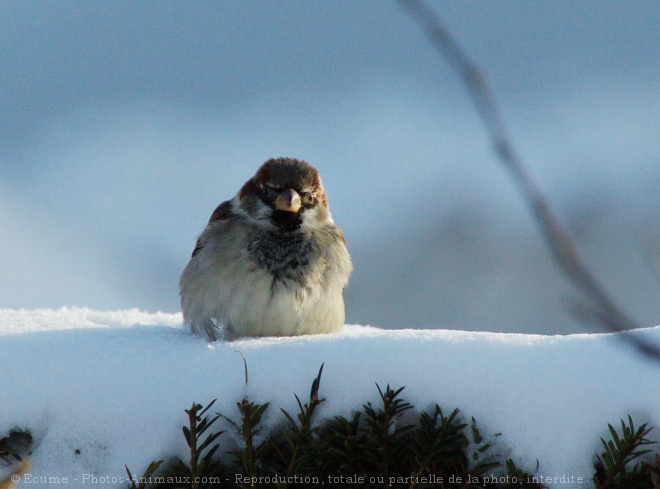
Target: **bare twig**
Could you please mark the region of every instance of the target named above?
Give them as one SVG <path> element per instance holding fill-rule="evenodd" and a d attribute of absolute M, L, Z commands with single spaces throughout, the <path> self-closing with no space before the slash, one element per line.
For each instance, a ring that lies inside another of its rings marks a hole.
<path fill-rule="evenodd" d="M 521 159 L 510 142 L 501 114 L 486 80 L 478 68 L 445 28 L 440 18 L 421 0 L 399 0 L 406 11 L 425 31 L 432 44 L 446 59 L 463 81 L 483 123 L 496 153 L 500 161 L 513 177 L 527 204 L 530 208 L 547 244 L 561 271 L 584 293 L 587 303 L 579 306 L 579 316 L 601 325 L 606 331 L 622 333 L 619 337 L 631 344 L 642 354 L 660 362 L 660 347 L 647 341 L 636 335 L 628 334 L 626 330 L 639 328 L 635 321 L 618 308 L 579 256 L 572 242 L 552 212 L 547 202 L 529 176 Z"/>
<path fill-rule="evenodd" d="M 244 365 L 244 372 L 245 380 L 245 384 L 248 385 L 248 368 L 246 358 L 242 351 L 235 350 L 235 352 L 238 352 L 242 357 Z"/>

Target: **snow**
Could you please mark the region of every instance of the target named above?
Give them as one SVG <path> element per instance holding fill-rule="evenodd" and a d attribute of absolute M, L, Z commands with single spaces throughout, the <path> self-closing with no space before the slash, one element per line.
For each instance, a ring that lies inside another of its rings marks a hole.
<path fill-rule="evenodd" d="M 594 453 L 600 453 L 600 437 L 608 437 L 607 422 L 616 425 L 630 413 L 638 426 L 644 422 L 660 426 L 660 386 L 658 365 L 640 357 L 614 335 L 594 334 L 551 336 L 436 330 L 382 330 L 375 327 L 346 325 L 339 334 L 286 338 L 266 338 L 210 343 L 189 334 L 181 327 L 181 314 L 147 313 L 136 309 L 104 312 L 79 307 L 51 310 L 0 310 L 0 357 L 3 361 L 0 377 L 0 437 L 15 427 L 30 429 L 36 439 L 30 475 L 69 478 L 69 487 L 85 487 L 95 476 L 100 487 L 120 487 L 113 482 L 125 476 L 124 464 L 140 475 L 151 461 L 172 455 L 184 455 L 186 446 L 180 430 L 192 401 L 205 404 L 217 398 L 214 410 L 236 419 L 236 403 L 246 395 L 256 402 L 272 401 L 266 422 L 281 418 L 279 407 L 295 412 L 294 392 L 304 399 L 321 364 L 325 363 L 320 393 L 326 399 L 319 416 L 350 413 L 378 397 L 375 385 L 405 386 L 404 397 L 422 410 L 437 402 L 447 412 L 458 406 L 466 417 L 474 416 L 484 433 L 502 433 L 497 447 L 532 472 L 539 460 L 538 475 L 583 477 L 590 488 Z M 660 343 L 660 326 L 633 332 Z M 249 366 L 249 384 L 245 385 L 241 351 Z M 580 487 L 584 485 L 553 484 L 549 487 Z"/>

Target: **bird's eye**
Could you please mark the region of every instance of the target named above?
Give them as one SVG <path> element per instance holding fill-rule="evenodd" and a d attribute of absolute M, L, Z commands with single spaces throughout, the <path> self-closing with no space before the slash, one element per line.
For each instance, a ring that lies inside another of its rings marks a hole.
<path fill-rule="evenodd" d="M 279 192 L 276 189 L 270 185 L 266 184 L 267 185 L 264 185 L 262 190 L 264 198 L 270 199 L 274 198 Z"/>
<path fill-rule="evenodd" d="M 317 197 L 316 193 L 311 192 L 313 193 L 305 193 L 302 195 L 303 201 L 306 207 L 311 207 L 315 205 L 317 201 Z"/>

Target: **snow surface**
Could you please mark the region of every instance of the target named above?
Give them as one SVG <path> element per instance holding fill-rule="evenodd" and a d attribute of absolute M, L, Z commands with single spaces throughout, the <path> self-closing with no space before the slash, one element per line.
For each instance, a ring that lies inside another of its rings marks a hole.
<path fill-rule="evenodd" d="M 205 404 L 217 397 L 213 410 L 236 419 L 236 403 L 246 395 L 258 402 L 273 401 L 266 421 L 281 420 L 279 407 L 296 412 L 295 392 L 304 400 L 321 363 L 325 363 L 320 393 L 327 400 L 320 408 L 320 415 L 349 414 L 366 402 L 379 399 L 375 385 L 406 386 L 404 397 L 422 410 L 437 402 L 447 413 L 459 406 L 465 417 L 474 416 L 484 433 L 501 433 L 497 447 L 532 472 L 539 460 L 537 475 L 583 477 L 590 488 L 594 453 L 601 451 L 599 436 L 607 437 L 607 422 L 616 425 L 630 413 L 638 426 L 645 421 L 660 427 L 660 366 L 641 358 L 613 335 L 550 336 L 437 330 L 385 330 L 364 326 L 345 326 L 339 334 L 286 338 L 268 338 L 209 343 L 188 333 L 181 327 L 181 314 L 147 313 L 135 310 L 102 312 L 78 307 L 53 310 L 0 310 L 0 437 L 14 427 L 29 428 L 36 439 L 30 475 L 69 478 L 68 487 L 88 487 L 96 476 L 96 487 L 121 487 L 117 479 L 125 476 L 124 464 L 140 475 L 151 461 L 173 455 L 185 455 L 186 444 L 180 431 L 192 401 Z M 634 332 L 660 343 L 660 326 Z M 242 359 L 238 351 L 244 352 L 249 368 L 249 385 L 245 385 Z M 580 487 L 584 484 L 550 484 L 550 487 Z"/>

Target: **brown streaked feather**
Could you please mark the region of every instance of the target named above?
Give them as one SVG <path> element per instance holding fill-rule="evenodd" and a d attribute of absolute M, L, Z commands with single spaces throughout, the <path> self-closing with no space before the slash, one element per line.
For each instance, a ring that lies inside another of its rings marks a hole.
<path fill-rule="evenodd" d="M 317 191 L 322 191 L 322 186 L 319 174 L 315 168 L 305 161 L 291 158 L 272 158 L 262 164 L 253 177 L 244 184 L 239 193 L 239 200 L 248 195 L 260 195 L 264 185 L 268 183 L 274 188 L 283 190 L 287 188 L 292 188 L 299 192 L 307 188 L 311 188 Z M 327 201 L 322 198 L 322 204 L 327 205 Z"/>
<path fill-rule="evenodd" d="M 247 195 L 257 195 L 261 191 L 261 187 L 259 185 L 255 180 L 255 176 L 249 180 L 244 184 L 239 192 L 239 199 L 243 199 Z"/>
<path fill-rule="evenodd" d="M 226 220 L 231 216 L 232 212 L 232 205 L 231 201 L 225 201 L 218 206 L 213 212 L 209 220 L 209 223 L 222 220 Z"/>
<path fill-rule="evenodd" d="M 195 248 L 194 249 L 192 253 L 191 258 L 195 256 L 203 247 L 203 246 L 200 239 L 197 239 Z"/>
<path fill-rule="evenodd" d="M 318 193 L 318 201 L 322 206 L 328 207 L 328 201 L 327 196 L 324 191 L 320 176 L 318 172 L 315 168 L 310 166 L 311 187 Z"/>
<path fill-rule="evenodd" d="M 218 206 L 213 212 L 210 218 L 208 223 L 210 224 L 214 222 L 228 219 L 232 214 L 232 205 L 231 201 L 225 201 Z M 191 258 L 195 256 L 203 247 L 203 244 L 201 243 L 201 239 L 198 238 L 194 249 L 192 253 Z"/>

